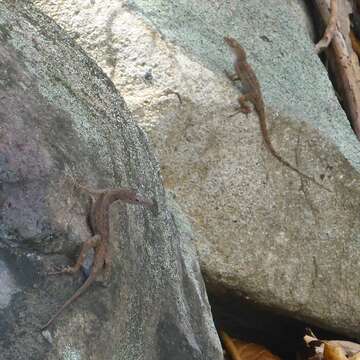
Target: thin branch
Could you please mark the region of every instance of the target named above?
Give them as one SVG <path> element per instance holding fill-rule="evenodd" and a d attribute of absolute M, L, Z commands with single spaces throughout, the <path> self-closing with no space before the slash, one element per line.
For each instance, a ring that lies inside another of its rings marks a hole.
<path fill-rule="evenodd" d="M 337 0 L 331 0 L 330 7 L 330 15 L 328 23 L 323 36 L 321 40 L 316 44 L 315 48 L 315 52 L 318 54 L 322 51 L 328 47 L 334 36 L 335 30 L 336 30 L 337 18 Z"/>
<path fill-rule="evenodd" d="M 360 96 L 358 83 L 359 69 L 359 64 L 355 54 L 351 51 L 353 56 L 351 56 L 344 40 L 343 36 L 340 32 L 336 31 L 333 40 L 333 48 L 335 56 L 335 60 L 337 65 L 337 74 L 341 83 L 343 90 L 344 99 L 346 103 L 347 109 L 349 115 L 355 132 L 360 141 Z"/>
<path fill-rule="evenodd" d="M 338 16 L 337 23 L 330 46 L 327 49 L 327 55 L 340 88 L 342 97 L 344 101 L 344 105 L 349 119 L 358 138 L 360 141 L 360 90 L 359 86 L 360 76 L 360 68 L 358 59 L 351 46 L 350 34 L 350 27 L 348 10 L 345 1 L 337 4 L 340 8 L 336 9 L 341 16 Z M 318 0 L 314 0 L 319 10 L 320 15 L 325 22 L 329 17 L 329 9 L 325 1 Z"/>
<path fill-rule="evenodd" d="M 353 31 L 350 31 L 350 36 L 352 47 L 355 52 L 360 59 L 360 43 L 358 39 Z"/>

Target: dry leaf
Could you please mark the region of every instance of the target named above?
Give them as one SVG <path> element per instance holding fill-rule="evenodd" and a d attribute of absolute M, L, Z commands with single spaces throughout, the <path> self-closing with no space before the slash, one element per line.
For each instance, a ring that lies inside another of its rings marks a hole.
<path fill-rule="evenodd" d="M 308 358 L 308 360 L 323 360 L 323 355 L 321 354 L 315 354 L 315 355 Z"/>
<path fill-rule="evenodd" d="M 352 360 L 360 360 L 360 344 L 354 342 L 342 340 L 320 340 L 310 331 L 311 335 L 305 335 L 304 340 L 307 346 L 313 348 L 316 353 L 322 355 L 324 351 L 324 344 L 326 343 L 336 347 L 340 347 L 343 350 L 344 354 Z M 354 356 L 357 355 L 357 357 Z"/>
<path fill-rule="evenodd" d="M 325 342 L 324 347 L 324 360 L 347 360 L 347 357 L 345 356 L 345 352 L 342 347 L 341 347 L 338 345 L 336 345 L 328 343 Z"/>
<path fill-rule="evenodd" d="M 360 352 L 360 344 L 354 342 L 341 340 L 331 340 L 326 342 L 342 347 L 345 352 L 347 356 L 352 356 Z"/>
<path fill-rule="evenodd" d="M 233 339 L 234 342 L 239 354 L 241 358 L 241 360 L 281 360 L 279 357 L 273 354 L 263 346 L 258 344 L 245 342 L 239 340 Z"/>
<path fill-rule="evenodd" d="M 220 336 L 223 341 L 225 349 L 230 356 L 231 360 L 281 360 L 279 357 L 273 354 L 263 346 L 258 344 L 242 341 L 232 338 L 225 333 L 224 331 L 220 331 Z"/>

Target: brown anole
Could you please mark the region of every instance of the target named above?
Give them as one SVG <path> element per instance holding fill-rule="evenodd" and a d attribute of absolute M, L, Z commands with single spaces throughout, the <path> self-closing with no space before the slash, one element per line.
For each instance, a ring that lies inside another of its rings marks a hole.
<path fill-rule="evenodd" d="M 92 201 L 89 216 L 90 225 L 93 236 L 83 243 L 78 259 L 74 266 L 66 267 L 59 271 L 50 273 L 51 275 L 65 273 L 75 273 L 79 271 L 84 261 L 87 251 L 93 248 L 94 254 L 93 263 L 88 277 L 82 285 L 59 309 L 46 324 L 41 327 L 41 331 L 45 329 L 72 303 L 89 288 L 96 278 L 99 273 L 104 270 L 109 274 L 111 263 L 111 257 L 108 251 L 110 226 L 109 219 L 109 211 L 112 203 L 119 200 L 132 204 L 142 205 L 148 207 L 152 206 L 154 202 L 141 197 L 133 189 L 121 188 L 97 190 L 78 185 L 82 189 L 86 190 L 90 194 Z"/>
<path fill-rule="evenodd" d="M 274 148 L 271 142 L 266 121 L 265 107 L 260 84 L 253 69 L 247 61 L 246 53 L 242 46 L 233 38 L 229 37 L 224 37 L 225 41 L 235 56 L 234 63 L 235 74 L 232 75 L 225 71 L 228 78 L 232 81 L 240 80 L 243 84 L 245 93 L 238 98 L 240 106 L 238 110 L 232 116 L 240 112 L 247 113 L 251 112 L 251 110 L 247 103 L 251 101 L 258 115 L 261 133 L 265 143 L 268 149 L 273 156 L 284 165 L 301 176 L 313 182 L 325 190 L 330 191 L 328 188 L 316 181 L 313 177 L 306 175 L 282 157 Z"/>

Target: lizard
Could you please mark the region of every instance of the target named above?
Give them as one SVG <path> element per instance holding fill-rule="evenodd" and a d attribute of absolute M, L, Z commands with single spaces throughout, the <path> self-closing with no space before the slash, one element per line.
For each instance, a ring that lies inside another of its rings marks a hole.
<path fill-rule="evenodd" d="M 242 46 L 238 42 L 238 41 L 231 37 L 224 37 L 225 42 L 229 46 L 235 57 L 234 60 L 234 64 L 235 74 L 230 74 L 225 70 L 225 75 L 232 81 L 240 80 L 243 84 L 245 93 L 238 98 L 240 106 L 237 111 L 230 116 L 235 116 L 238 112 L 248 113 L 252 112 L 247 103 L 250 102 L 253 104 L 254 108 L 258 115 L 261 133 L 266 146 L 273 156 L 284 165 L 301 176 L 311 181 L 325 190 L 330 191 L 329 189 L 317 181 L 312 177 L 305 174 L 282 157 L 274 148 L 272 144 L 267 126 L 265 107 L 260 84 L 254 71 L 247 61 L 246 53 Z"/>
<path fill-rule="evenodd" d="M 109 213 L 111 204 L 118 200 L 128 203 L 142 205 L 146 207 L 151 207 L 153 202 L 138 195 L 136 191 L 128 188 L 96 189 L 91 189 L 81 185 L 77 185 L 82 189 L 86 190 L 89 194 L 92 200 L 89 215 L 89 224 L 93 234 L 88 240 L 83 243 L 80 253 L 75 265 L 66 267 L 59 271 L 48 273 L 51 275 L 66 273 L 73 274 L 79 271 L 85 259 L 86 252 L 92 248 L 94 249 L 94 254 L 93 263 L 89 275 L 85 281 L 75 292 L 58 310 L 50 319 L 46 324 L 41 327 L 41 331 L 47 329 L 59 315 L 88 289 L 95 280 L 100 272 L 104 269 L 109 276 L 111 261 L 111 257 L 108 251 L 110 227 L 109 220 Z"/>

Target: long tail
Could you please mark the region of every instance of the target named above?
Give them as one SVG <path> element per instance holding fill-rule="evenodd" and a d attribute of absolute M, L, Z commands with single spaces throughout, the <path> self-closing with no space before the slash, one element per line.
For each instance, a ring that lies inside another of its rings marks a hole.
<path fill-rule="evenodd" d="M 230 355 L 232 360 L 242 360 L 239 354 L 235 345 L 230 336 L 228 336 L 226 332 L 222 330 L 220 330 L 219 333 L 221 339 L 222 339 L 225 349 L 229 355 Z"/>
<path fill-rule="evenodd" d="M 266 123 L 266 118 L 264 106 L 256 106 L 256 110 L 258 114 L 261 132 L 265 143 L 268 149 L 273 156 L 284 165 L 295 172 L 299 175 L 305 178 L 314 183 L 325 190 L 331 192 L 331 190 L 317 181 L 316 179 L 302 172 L 297 168 L 284 159 L 274 148 L 270 139 Z"/>
<path fill-rule="evenodd" d="M 44 330 L 52 324 L 52 323 L 64 310 L 66 308 L 85 292 L 88 287 L 92 284 L 95 278 L 92 273 L 89 276 L 79 289 L 77 289 L 75 293 L 62 305 L 59 309 L 50 319 L 47 323 L 39 329 Z"/>

